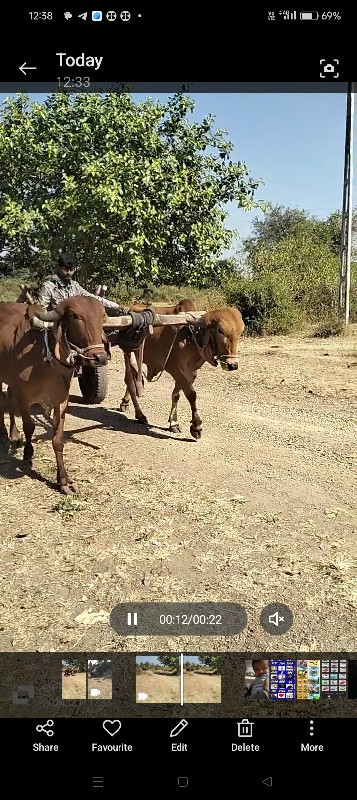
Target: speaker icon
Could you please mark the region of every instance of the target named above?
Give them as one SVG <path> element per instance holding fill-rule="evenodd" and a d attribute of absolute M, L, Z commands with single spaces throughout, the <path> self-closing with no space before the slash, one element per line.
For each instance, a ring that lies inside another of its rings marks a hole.
<path fill-rule="evenodd" d="M 273 624 L 278 627 L 279 623 L 279 621 L 284 621 L 284 617 L 281 617 L 279 618 L 278 612 L 273 613 L 275 614 L 270 615 L 268 619 L 270 624 Z"/>
<path fill-rule="evenodd" d="M 293 624 L 293 616 L 289 607 L 282 603 L 274 602 L 266 606 L 263 609 L 260 616 L 260 623 L 266 632 L 273 636 L 285 634 Z"/>

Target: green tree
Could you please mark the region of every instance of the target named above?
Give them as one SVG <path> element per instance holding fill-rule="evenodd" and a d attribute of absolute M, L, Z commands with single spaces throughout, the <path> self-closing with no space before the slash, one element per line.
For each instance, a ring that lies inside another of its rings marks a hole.
<path fill-rule="evenodd" d="M 303 210 L 280 206 L 271 206 L 262 220 L 256 216 L 252 223 L 252 235 L 245 240 L 244 244 L 246 252 L 253 258 L 256 249 L 262 246 L 267 248 L 274 247 L 281 241 L 293 238 L 299 239 L 308 238 L 316 244 L 324 244 L 333 254 L 338 256 L 340 251 L 342 216 L 341 211 L 335 211 L 324 220 L 320 220 Z M 353 211 L 353 222 L 352 227 L 354 238 L 357 234 L 357 207 Z"/>
<path fill-rule="evenodd" d="M 179 658 L 177 655 L 169 654 L 166 654 L 158 656 L 158 660 L 161 665 L 171 670 L 176 676 L 179 672 Z"/>
<path fill-rule="evenodd" d="M 207 655 L 198 656 L 198 659 L 201 664 L 207 667 L 212 671 L 218 672 L 220 671 L 220 667 L 221 655 L 215 655 L 209 654 Z"/>
<path fill-rule="evenodd" d="M 56 94 L 48 97 L 44 104 L 30 103 L 26 94 L 8 98 L 3 105 L 0 127 L 0 251 L 5 261 L 15 269 L 27 267 L 47 274 L 59 248 L 72 251 L 80 268 L 81 280 L 85 282 L 105 282 L 111 286 L 124 278 L 156 284 L 209 285 L 215 274 L 218 255 L 231 245 L 235 232 L 224 227 L 227 213 L 224 207 L 229 200 L 245 210 L 260 206 L 253 200 L 259 182 L 252 179 L 244 162 L 231 160 L 232 145 L 224 131 L 214 130 L 214 117 L 210 114 L 200 122 L 189 122 L 187 117 L 194 107 L 194 101 L 180 92 L 163 104 L 149 99 L 136 105 L 128 92 L 106 94 Z"/>
<path fill-rule="evenodd" d="M 87 660 L 84 658 L 71 658 L 66 665 L 67 666 L 74 669 L 78 669 L 81 672 L 86 672 L 87 668 Z"/>

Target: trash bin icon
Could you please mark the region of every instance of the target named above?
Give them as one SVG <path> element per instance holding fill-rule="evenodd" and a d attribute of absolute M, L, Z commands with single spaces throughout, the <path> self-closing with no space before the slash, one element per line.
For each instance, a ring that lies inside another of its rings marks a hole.
<path fill-rule="evenodd" d="M 253 734 L 252 730 L 254 723 L 250 723 L 248 719 L 242 719 L 242 721 L 237 723 L 238 731 L 238 737 L 241 738 L 251 738 Z"/>

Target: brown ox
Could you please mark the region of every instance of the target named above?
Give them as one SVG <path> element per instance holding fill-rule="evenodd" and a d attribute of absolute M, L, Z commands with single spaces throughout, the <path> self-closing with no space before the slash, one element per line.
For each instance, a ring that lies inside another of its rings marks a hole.
<path fill-rule="evenodd" d="M 239 337 L 245 329 L 241 314 L 236 308 L 225 307 L 206 313 L 200 320 L 187 327 L 178 328 L 169 326 L 165 327 L 155 327 L 153 334 L 146 338 L 144 344 L 143 362 L 147 365 L 147 378 L 149 382 L 166 370 L 176 382 L 172 394 L 172 403 L 169 419 L 170 431 L 180 432 L 177 414 L 177 406 L 182 389 L 191 407 L 192 413 L 190 432 L 195 439 L 200 439 L 202 432 L 202 421 L 197 410 L 196 400 L 197 396 L 193 386 L 198 371 L 206 361 L 213 366 L 220 366 L 225 370 L 236 370 L 238 366 L 237 346 Z M 147 423 L 139 404 L 131 381 L 119 409 L 126 410 L 131 396 L 135 409 L 136 420 Z"/>
<path fill-rule="evenodd" d="M 127 391 L 120 404 L 120 411 L 126 411 L 129 405 L 130 397 L 140 397 L 143 395 L 144 383 L 142 372 L 144 344 L 142 344 L 135 353 L 124 353 L 125 371 L 125 382 L 127 387 Z M 182 299 L 174 306 L 152 306 L 155 310 L 157 314 L 166 315 L 178 314 L 182 312 L 195 310 L 195 306 L 193 302 L 186 299 Z M 147 424 L 147 420 L 144 414 L 139 413 L 140 408 L 135 401 L 136 418 L 140 424 Z M 129 310 L 140 312 L 144 310 L 147 306 L 140 304 L 133 304 Z"/>
<path fill-rule="evenodd" d="M 82 364 L 94 365 L 107 363 L 109 348 L 102 327 L 105 316 L 101 303 L 93 298 L 80 296 L 67 299 L 58 304 L 54 311 L 46 312 L 38 305 L 29 306 L 18 303 L 0 303 L 0 381 L 8 385 L 10 424 L 10 441 L 18 442 L 21 437 L 15 423 L 15 412 L 19 411 L 22 418 L 25 438 L 24 459 L 32 466 L 33 449 L 32 437 L 35 426 L 30 414 L 31 404 L 41 404 L 54 411 L 53 420 L 53 437 L 52 441 L 57 463 L 57 481 L 63 493 L 70 494 L 76 492 L 73 483 L 68 477 L 63 460 L 63 430 L 71 380 L 75 368 Z M 34 317 L 53 325 L 53 329 L 39 330 L 33 327 Z M 7 437 L 3 406 L 0 406 L 0 435 Z"/>

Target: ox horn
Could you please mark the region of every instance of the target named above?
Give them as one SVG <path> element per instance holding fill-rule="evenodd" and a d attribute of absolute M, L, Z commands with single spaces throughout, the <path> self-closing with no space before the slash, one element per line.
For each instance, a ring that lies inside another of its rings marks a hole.
<path fill-rule="evenodd" d="M 44 322 L 58 322 L 61 317 L 61 313 L 60 315 L 55 309 L 49 312 L 43 311 L 37 311 L 36 309 L 36 318 Z"/>

